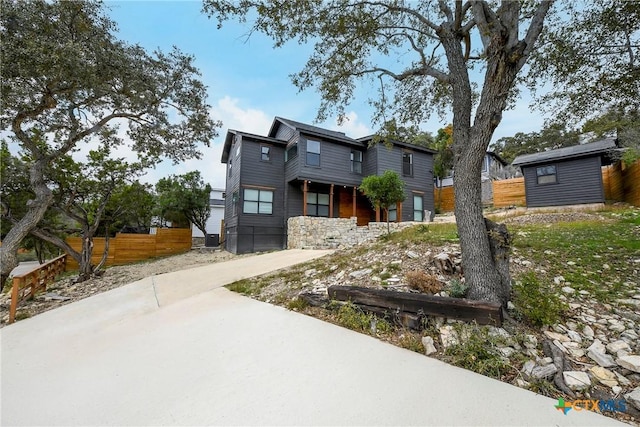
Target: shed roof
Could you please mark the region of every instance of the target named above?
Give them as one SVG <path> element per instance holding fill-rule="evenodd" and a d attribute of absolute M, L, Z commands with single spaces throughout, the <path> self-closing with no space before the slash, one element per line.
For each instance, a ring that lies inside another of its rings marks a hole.
<path fill-rule="evenodd" d="M 537 153 L 518 156 L 512 163 L 515 166 L 524 166 L 549 162 L 551 161 L 562 160 L 581 157 L 600 156 L 617 149 L 616 139 L 610 138 L 590 143 L 578 145 Z"/>

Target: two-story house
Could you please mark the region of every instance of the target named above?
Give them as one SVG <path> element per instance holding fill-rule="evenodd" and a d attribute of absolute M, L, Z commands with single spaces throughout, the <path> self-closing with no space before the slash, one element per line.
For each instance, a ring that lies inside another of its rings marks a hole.
<path fill-rule="evenodd" d="M 390 170 L 396 171 L 405 183 L 406 199 L 388 212 L 390 221 L 425 221 L 434 212 L 433 187 L 433 150 L 396 141 L 389 144 L 371 144 L 372 136 L 356 139 L 350 138 L 343 133 L 301 123 L 292 120 L 276 117 L 266 137 L 236 130 L 229 130 L 226 136 L 221 161 L 227 165 L 225 220 L 225 247 L 229 252 L 242 253 L 285 248 L 287 238 L 287 219 L 297 216 L 313 216 L 333 218 L 357 217 L 357 225 L 365 225 L 372 221 L 386 220 L 383 213 L 374 209 L 369 201 L 358 189 L 364 177 Z"/>

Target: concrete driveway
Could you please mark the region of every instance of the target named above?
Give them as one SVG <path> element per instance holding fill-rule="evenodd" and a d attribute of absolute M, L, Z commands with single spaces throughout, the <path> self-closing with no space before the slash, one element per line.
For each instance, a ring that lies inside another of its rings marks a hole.
<path fill-rule="evenodd" d="M 616 421 L 587 411 L 570 411 L 565 415 L 555 408 L 556 401 L 476 374 L 300 314 L 235 294 L 219 286 L 234 280 L 322 256 L 329 251 L 282 251 L 149 278 L 51 311 L 0 329 L 2 356 L 1 385 L 1 425 L 413 425 L 615 425 Z"/>

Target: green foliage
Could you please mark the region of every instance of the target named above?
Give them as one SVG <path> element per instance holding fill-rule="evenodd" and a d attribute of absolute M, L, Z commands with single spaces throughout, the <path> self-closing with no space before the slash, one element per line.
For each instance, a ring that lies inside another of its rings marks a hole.
<path fill-rule="evenodd" d="M 499 379 L 509 368 L 508 362 L 504 360 L 497 347 L 499 343 L 497 338 L 490 335 L 487 328 L 468 325 L 463 325 L 457 328 L 457 333 L 460 338 L 459 343 L 448 348 L 445 353 L 449 357 L 448 361 L 453 365 L 468 369 L 480 374 L 494 378 Z"/>
<path fill-rule="evenodd" d="M 546 286 L 538 280 L 536 276 L 532 271 L 523 275 L 513 286 L 513 302 L 518 313 L 519 313 L 536 326 L 547 325 L 552 325 L 558 322 L 561 316 L 567 308 L 565 303 L 560 299 L 556 291 L 549 286 Z"/>
<path fill-rule="evenodd" d="M 373 314 L 366 313 L 360 309 L 355 305 L 351 303 L 345 303 L 339 307 L 336 313 L 336 321 L 342 326 L 355 331 L 369 333 L 371 329 L 372 322 L 375 318 Z"/>
<path fill-rule="evenodd" d="M 468 288 L 467 284 L 456 278 L 453 278 L 447 286 L 447 291 L 451 297 L 456 298 L 463 298 L 467 295 Z"/>
<path fill-rule="evenodd" d="M 201 176 L 199 171 L 193 171 L 182 175 L 173 175 L 167 178 L 161 179 L 156 185 L 157 198 L 159 214 L 163 219 L 175 222 L 179 222 L 181 218 L 185 218 L 192 223 L 206 235 L 206 223 L 210 215 L 210 208 L 209 204 L 211 188 L 210 184 L 205 184 Z"/>
<path fill-rule="evenodd" d="M 254 296 L 258 295 L 263 287 L 266 286 L 266 283 L 260 280 L 252 279 L 243 279 L 232 283 L 226 286 L 229 290 L 245 295 L 250 296 Z"/>
<path fill-rule="evenodd" d="M 380 207 L 386 212 L 388 232 L 389 232 L 389 224 L 388 211 L 390 207 L 405 200 L 404 183 L 396 172 L 387 169 L 381 176 L 375 175 L 371 175 L 364 178 L 359 188 L 363 191 L 367 198 L 371 201 L 372 205 Z"/>
<path fill-rule="evenodd" d="M 436 137 L 430 147 L 435 150 L 437 150 L 437 154 L 434 156 L 433 165 L 433 176 L 442 179 L 447 177 L 453 168 L 453 152 L 451 148 L 453 141 L 453 126 L 450 124 L 443 128 L 439 129 Z"/>
<path fill-rule="evenodd" d="M 518 132 L 514 136 L 501 138 L 492 144 L 491 148 L 506 161 L 510 163 L 519 155 L 529 154 L 576 145 L 580 142 L 579 138 L 580 132 L 576 130 L 568 130 L 565 123 L 560 124 L 553 124 L 544 128 L 539 132 L 524 133 Z"/>
<path fill-rule="evenodd" d="M 397 345 L 408 350 L 418 353 L 423 354 L 425 353 L 425 349 L 420 336 L 416 333 L 408 331 L 404 331 L 398 338 Z"/>

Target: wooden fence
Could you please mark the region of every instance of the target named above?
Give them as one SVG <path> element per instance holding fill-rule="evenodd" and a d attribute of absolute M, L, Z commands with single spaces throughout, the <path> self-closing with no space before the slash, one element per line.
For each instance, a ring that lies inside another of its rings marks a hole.
<path fill-rule="evenodd" d="M 41 290 L 46 290 L 47 283 L 52 283 L 58 275 L 65 271 L 65 260 L 68 255 L 63 255 L 43 264 L 36 269 L 24 274 L 13 277 L 12 284 L 12 290 L 9 314 L 9 323 L 14 323 L 18 303 L 28 299 L 33 298 L 36 293 Z"/>
<path fill-rule="evenodd" d="M 619 201 L 628 203 L 640 207 L 640 160 L 629 167 L 620 162 L 602 168 L 602 176 L 606 201 Z M 498 208 L 512 206 L 526 206 L 524 178 L 520 177 L 512 179 L 493 181 L 493 206 Z M 439 196 L 440 189 L 434 188 L 434 198 L 436 207 L 442 212 L 454 211 L 454 196 L 453 187 L 444 187 Z"/>
<path fill-rule="evenodd" d="M 521 206 L 525 206 L 526 202 L 524 181 L 523 177 L 494 181 L 492 182 L 493 190 L 493 206 L 496 207 Z"/>
<path fill-rule="evenodd" d="M 454 195 L 453 186 L 446 187 L 438 187 L 434 188 L 434 202 L 436 211 L 443 212 L 449 212 L 454 210 L 455 203 L 454 202 Z"/>
<path fill-rule="evenodd" d="M 115 237 L 109 240 L 109 249 L 106 262 L 107 265 L 125 264 L 162 256 L 166 256 L 185 252 L 190 250 L 192 242 L 192 229 L 178 228 L 169 229 L 157 229 L 156 234 L 133 234 L 117 233 Z M 95 238 L 92 256 L 92 262 L 97 263 L 101 260 L 104 250 L 105 238 Z M 77 251 L 81 251 L 82 241 L 80 237 L 67 238 L 67 243 Z M 79 268 L 77 262 L 71 257 L 67 257 L 66 269 L 71 270 Z"/>
<path fill-rule="evenodd" d="M 602 168 L 603 183 L 605 194 L 605 199 L 613 201 L 623 201 L 636 206 L 640 206 L 640 160 L 629 166 L 621 162 Z"/>

